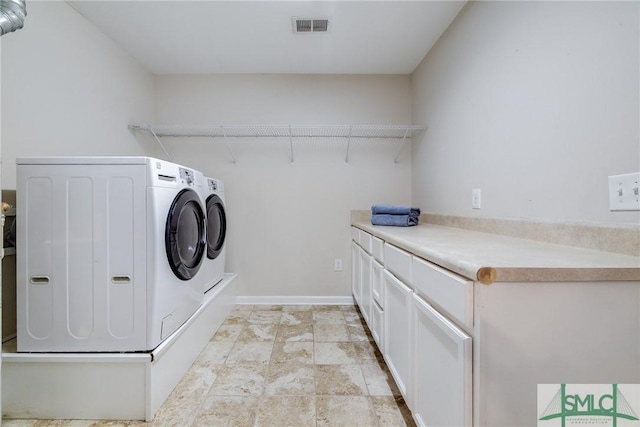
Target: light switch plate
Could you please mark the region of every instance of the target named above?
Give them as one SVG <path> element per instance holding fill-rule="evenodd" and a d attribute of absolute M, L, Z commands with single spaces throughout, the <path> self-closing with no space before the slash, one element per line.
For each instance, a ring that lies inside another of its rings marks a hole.
<path fill-rule="evenodd" d="M 472 189 L 472 208 L 475 209 L 480 209 L 481 207 L 481 190 L 479 189 Z"/>
<path fill-rule="evenodd" d="M 636 173 L 632 173 L 612 176 L 608 176 L 609 186 L 609 195 L 610 211 L 631 211 L 640 210 L 640 172 Z"/>

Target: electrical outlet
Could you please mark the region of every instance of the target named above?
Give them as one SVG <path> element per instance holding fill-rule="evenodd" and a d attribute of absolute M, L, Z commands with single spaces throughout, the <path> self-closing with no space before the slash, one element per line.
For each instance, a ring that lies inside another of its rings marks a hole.
<path fill-rule="evenodd" d="M 334 271 L 342 271 L 343 268 L 342 263 L 342 259 L 335 259 L 334 264 Z"/>
<path fill-rule="evenodd" d="M 473 189 L 472 192 L 472 208 L 475 209 L 480 209 L 481 207 L 481 190 L 479 189 Z"/>
<path fill-rule="evenodd" d="M 640 172 L 636 173 L 632 173 L 612 176 L 608 176 L 609 188 L 609 202 L 611 211 L 631 211 L 640 210 Z"/>

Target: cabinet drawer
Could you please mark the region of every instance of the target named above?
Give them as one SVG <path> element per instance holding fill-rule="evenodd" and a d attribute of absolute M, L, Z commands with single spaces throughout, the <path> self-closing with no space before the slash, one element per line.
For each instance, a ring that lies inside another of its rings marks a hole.
<path fill-rule="evenodd" d="M 351 236 L 352 240 L 359 244 L 359 234 L 360 230 L 357 228 L 353 226 L 351 226 Z"/>
<path fill-rule="evenodd" d="M 386 243 L 384 245 L 384 264 L 387 269 L 406 282 L 411 284 L 411 254 L 400 249 L 390 244 Z"/>
<path fill-rule="evenodd" d="M 417 257 L 413 257 L 412 266 L 412 283 L 415 291 L 445 311 L 456 320 L 469 328 L 473 328 L 473 282 L 465 278 Z"/>
<path fill-rule="evenodd" d="M 359 236 L 359 240 L 360 246 L 369 254 L 373 253 L 372 252 L 372 248 L 373 244 L 372 242 L 373 236 L 370 234 L 364 231 L 360 230 Z"/>
<path fill-rule="evenodd" d="M 373 237 L 373 249 L 372 254 L 376 260 L 382 263 L 384 259 L 383 254 L 383 250 L 384 242 L 381 238 Z"/>

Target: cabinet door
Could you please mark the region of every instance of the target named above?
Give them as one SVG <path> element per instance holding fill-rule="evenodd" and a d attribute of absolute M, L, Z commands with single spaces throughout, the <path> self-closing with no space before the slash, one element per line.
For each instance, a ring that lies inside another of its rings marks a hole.
<path fill-rule="evenodd" d="M 412 290 L 385 269 L 383 274 L 384 286 L 384 315 L 383 319 L 384 327 L 384 358 L 398 387 L 410 407 L 410 400 L 407 394 L 410 389 L 410 383 L 412 352 L 411 318 L 412 298 Z"/>
<path fill-rule="evenodd" d="M 367 325 L 371 328 L 370 312 L 371 300 L 371 271 L 372 257 L 366 253 L 363 249 L 360 249 L 360 278 L 361 282 L 360 291 L 361 299 L 359 306 Z"/>
<path fill-rule="evenodd" d="M 380 350 L 383 351 L 383 306 L 384 304 L 382 300 L 383 278 L 384 267 L 380 263 L 373 259 L 371 263 L 371 279 L 372 291 L 370 309 L 371 326 L 370 328 L 372 335 Z"/>
<path fill-rule="evenodd" d="M 360 304 L 361 296 L 360 298 L 361 290 L 361 281 L 360 258 L 359 251 L 361 250 L 357 244 L 352 241 L 352 249 L 351 253 L 352 257 L 352 294 L 357 304 Z"/>
<path fill-rule="evenodd" d="M 413 298 L 414 307 L 413 314 L 413 340 L 414 346 L 412 403 L 411 407 L 414 418 L 419 426 L 471 426 L 472 392 L 472 339 L 414 293 Z"/>
<path fill-rule="evenodd" d="M 374 301 L 381 307 L 379 308 L 384 308 L 383 296 L 383 273 L 384 269 L 382 265 L 374 259 L 371 266 L 371 275 L 372 297 L 372 301 Z"/>
<path fill-rule="evenodd" d="M 376 302 L 372 300 L 371 305 L 371 326 L 370 330 L 375 342 L 380 350 L 383 351 L 384 345 L 383 336 L 383 328 L 384 322 L 383 318 L 384 312 Z"/>

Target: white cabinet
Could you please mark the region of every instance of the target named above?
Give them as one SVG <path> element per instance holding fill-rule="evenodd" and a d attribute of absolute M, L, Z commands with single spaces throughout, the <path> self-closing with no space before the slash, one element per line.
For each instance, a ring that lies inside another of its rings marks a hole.
<path fill-rule="evenodd" d="M 372 254 L 375 260 L 376 260 L 381 263 L 383 263 L 384 258 L 383 257 L 383 251 L 384 241 L 381 239 L 373 236 L 372 241 Z"/>
<path fill-rule="evenodd" d="M 352 226 L 352 293 L 361 311 L 363 317 L 370 329 L 372 329 L 371 318 L 372 290 L 372 279 L 373 247 L 374 239 L 372 235 Z"/>
<path fill-rule="evenodd" d="M 370 256 L 371 293 L 368 324 L 374 339 L 383 353 L 385 361 L 417 424 L 421 426 L 507 426 L 536 424 L 536 385 L 556 382 L 619 384 L 640 383 L 640 335 L 637 328 L 640 323 L 640 281 L 598 281 L 566 282 L 496 281 L 489 286 L 460 275 L 434 263 L 438 258 L 421 257 L 372 236 Z M 380 233 L 407 248 L 425 248 L 419 253 L 428 254 L 432 248 L 425 238 L 413 240 L 408 231 L 385 228 Z M 368 247 L 370 239 L 361 240 L 361 230 L 354 235 Z M 356 289 L 362 289 L 361 277 L 357 277 Z M 462 258 L 455 262 L 463 266 L 468 260 Z M 541 267 L 532 267 L 534 271 L 546 274 Z M 465 230 L 456 232 L 463 242 Z M 594 306 L 599 314 L 594 316 Z"/>
<path fill-rule="evenodd" d="M 353 242 L 359 243 L 359 234 L 360 230 L 358 228 L 351 226 L 351 237 Z"/>
<path fill-rule="evenodd" d="M 379 305 L 381 309 L 384 309 L 383 294 L 383 274 L 384 268 L 382 264 L 375 260 L 373 260 L 372 263 L 371 286 L 372 288 L 372 300 Z"/>
<path fill-rule="evenodd" d="M 353 289 L 359 306 L 375 340 L 382 352 L 386 363 L 399 389 L 413 413 L 416 422 L 421 425 L 454 425 L 465 426 L 471 424 L 472 338 L 452 322 L 457 322 L 465 327 L 473 328 L 473 282 L 452 273 L 396 247 L 359 230 L 355 237 L 364 246 L 353 244 L 355 262 L 359 271 L 354 277 Z M 377 260 L 384 259 L 384 265 Z"/>
<path fill-rule="evenodd" d="M 413 360 L 411 406 L 414 418 L 419 426 L 470 426 L 472 421 L 472 353 L 471 338 L 419 297 L 413 294 Z"/>
<path fill-rule="evenodd" d="M 457 326 L 453 322 L 471 330 L 473 326 L 473 282 L 423 259 L 413 256 L 411 269 L 412 285 L 414 290 L 413 299 L 412 323 L 413 327 L 414 362 L 412 366 L 412 409 L 414 418 L 419 426 L 470 426 L 472 422 L 472 338 Z"/>
<path fill-rule="evenodd" d="M 370 313 L 372 285 L 371 280 L 371 269 L 372 259 L 371 255 L 367 254 L 363 249 L 359 249 L 360 265 L 360 294 L 361 298 L 359 305 L 363 316 L 368 325 L 370 326 Z"/>
<path fill-rule="evenodd" d="M 469 328 L 473 328 L 473 282 L 463 277 L 442 268 L 434 264 L 414 256 L 412 260 L 412 284 L 416 293 L 418 293 L 443 311 L 454 320 Z"/>
<path fill-rule="evenodd" d="M 352 294 L 357 304 L 360 304 L 361 298 L 361 282 L 360 257 L 360 253 L 361 249 L 355 241 L 352 241 L 351 248 L 352 272 Z"/>
<path fill-rule="evenodd" d="M 384 349 L 384 312 L 376 302 L 372 302 L 371 307 L 371 328 L 370 328 L 373 338 L 379 349 Z"/>
<path fill-rule="evenodd" d="M 369 254 L 371 254 L 373 249 L 373 236 L 365 231 L 359 230 L 359 243 L 362 248 Z"/>
<path fill-rule="evenodd" d="M 371 324 L 370 328 L 374 340 L 380 349 L 383 349 L 383 324 L 383 310 L 384 304 L 382 296 L 383 294 L 383 278 L 384 266 L 374 259 L 371 264 L 371 283 L 372 287 L 371 310 Z"/>
<path fill-rule="evenodd" d="M 412 354 L 412 330 L 411 326 L 412 290 L 389 272 L 385 270 L 383 274 L 384 286 L 384 342 L 383 351 L 384 359 L 398 387 L 407 403 L 411 408 L 411 399 L 409 398 Z"/>
<path fill-rule="evenodd" d="M 447 425 L 466 426 L 471 424 L 471 405 L 472 363 L 471 338 L 444 315 L 473 328 L 473 282 L 445 270 L 381 240 L 357 228 L 352 234 L 352 258 L 353 268 L 352 287 L 353 295 L 395 381 L 417 423 L 424 426 Z M 426 300 L 435 302 L 435 307 L 429 304 Z"/>
<path fill-rule="evenodd" d="M 390 244 L 386 243 L 384 245 L 384 264 L 386 269 L 392 272 L 396 276 L 408 283 L 412 282 L 411 280 L 412 255 L 409 253 Z"/>

